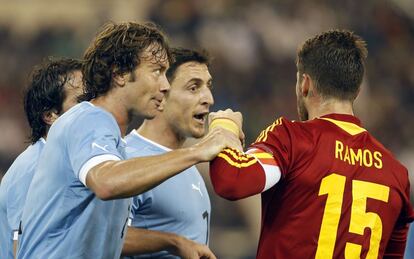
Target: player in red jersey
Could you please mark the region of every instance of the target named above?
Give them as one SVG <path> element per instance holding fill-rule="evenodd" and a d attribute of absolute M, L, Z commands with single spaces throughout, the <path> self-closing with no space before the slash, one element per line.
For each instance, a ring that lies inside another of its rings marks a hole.
<path fill-rule="evenodd" d="M 364 40 L 351 32 L 334 30 L 326 32 L 309 39 L 300 48 L 297 55 L 297 81 L 296 88 L 299 122 L 291 121 L 281 117 L 262 132 L 246 153 L 232 149 L 224 149 L 210 165 L 211 179 L 216 192 L 224 198 L 235 200 L 261 193 L 262 199 L 262 225 L 257 258 L 316 258 L 320 259 L 339 258 L 403 258 L 408 223 L 414 220 L 414 212 L 409 199 L 409 183 L 407 169 L 396 160 L 391 153 L 367 131 L 353 113 L 353 102 L 358 94 L 364 73 L 364 64 L 367 54 Z M 211 114 L 212 125 L 216 126 L 221 124 L 237 133 L 240 123 L 236 118 L 236 123 L 220 119 L 225 111 Z"/>

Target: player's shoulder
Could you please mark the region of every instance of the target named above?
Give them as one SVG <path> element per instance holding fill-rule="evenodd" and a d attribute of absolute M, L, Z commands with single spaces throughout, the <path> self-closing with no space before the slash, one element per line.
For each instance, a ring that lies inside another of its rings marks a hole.
<path fill-rule="evenodd" d="M 307 122 L 302 122 L 289 119 L 283 116 L 276 119 L 261 132 L 255 142 L 262 142 L 268 140 L 271 135 L 276 135 L 280 136 L 293 137 L 297 135 L 308 135 L 305 133 L 313 127 Z"/>
<path fill-rule="evenodd" d="M 62 116 L 65 120 L 65 114 L 68 119 L 74 120 L 74 123 L 83 124 L 95 124 L 103 122 L 107 122 L 116 123 L 114 117 L 107 111 L 100 107 L 96 106 L 89 102 L 82 102 L 75 106 Z"/>
<path fill-rule="evenodd" d="M 395 171 L 403 173 L 403 172 L 407 174 L 407 178 L 408 176 L 408 170 L 406 166 L 402 164 L 402 162 L 397 158 L 393 152 L 386 147 L 378 140 L 371 134 L 368 132 L 367 131 L 367 135 L 368 133 L 372 142 L 375 147 L 375 149 L 382 153 L 382 159 L 388 163 L 390 163 L 392 168 L 395 169 L 392 171 Z"/>
<path fill-rule="evenodd" d="M 271 123 L 267 128 L 271 130 L 277 129 L 284 128 L 287 130 L 306 130 L 315 127 L 315 120 L 303 121 L 292 120 L 286 117 L 282 116 L 280 116 Z"/>
<path fill-rule="evenodd" d="M 2 180 L 2 185 L 5 184 L 5 185 L 20 181 L 23 177 L 24 179 L 27 174 L 33 173 L 36 166 L 39 160 L 39 157 L 43 149 L 44 145 L 44 140 L 42 139 L 27 147 L 14 161 L 4 176 Z"/>
<path fill-rule="evenodd" d="M 95 130 L 110 128 L 119 131 L 118 125 L 115 119 L 112 114 L 102 108 L 96 106 L 89 102 L 82 102 L 73 107 L 61 116 L 57 120 L 52 126 L 52 129 L 55 123 L 57 127 L 60 126 L 63 128 L 68 127 L 71 129 L 71 132 L 90 130 L 97 131 Z"/>
<path fill-rule="evenodd" d="M 144 156 L 157 155 L 170 151 L 171 150 L 151 140 L 146 138 L 138 133 L 136 130 L 132 130 L 124 139 L 126 142 L 126 153 L 128 158 Z"/>

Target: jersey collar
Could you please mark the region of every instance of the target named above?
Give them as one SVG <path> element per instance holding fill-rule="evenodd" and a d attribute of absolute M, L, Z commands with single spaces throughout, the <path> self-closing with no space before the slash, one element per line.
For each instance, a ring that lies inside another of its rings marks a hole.
<path fill-rule="evenodd" d="M 323 116 L 317 119 L 328 121 L 334 124 L 351 135 L 356 135 L 362 133 L 366 131 L 367 130 L 363 128 L 362 129 L 360 120 L 354 116 L 345 114 L 329 114 Z"/>
<path fill-rule="evenodd" d="M 340 121 L 347 122 L 351 123 L 356 124 L 356 125 L 361 127 L 362 125 L 360 120 L 356 117 L 352 115 L 346 114 L 341 114 L 331 113 L 333 114 L 329 114 L 319 117 L 320 118 L 326 118 L 335 120 Z"/>

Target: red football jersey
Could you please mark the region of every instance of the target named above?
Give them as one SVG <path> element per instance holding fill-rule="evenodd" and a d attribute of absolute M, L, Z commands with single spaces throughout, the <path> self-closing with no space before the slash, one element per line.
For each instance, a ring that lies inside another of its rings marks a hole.
<path fill-rule="evenodd" d="M 257 255 L 258 259 L 277 258 L 316 258 L 320 259 L 339 258 L 381 258 L 385 255 L 402 256 L 406 238 L 407 224 L 414 219 L 414 213 L 409 200 L 409 185 L 407 169 L 396 160 L 393 155 L 361 126 L 359 119 L 349 115 L 332 114 L 304 122 L 293 122 L 282 118 L 262 132 L 252 147 L 271 154 L 280 169 L 281 177 L 278 183 L 262 193 L 262 226 Z M 218 156 L 211 164 L 212 182 L 216 185 L 223 180 L 223 176 L 218 177 L 218 173 L 225 174 L 226 161 Z M 263 172 L 258 178 L 257 183 L 251 178 L 249 185 L 263 185 Z M 244 188 L 241 183 L 237 188 Z M 240 197 L 246 196 L 241 192 Z"/>

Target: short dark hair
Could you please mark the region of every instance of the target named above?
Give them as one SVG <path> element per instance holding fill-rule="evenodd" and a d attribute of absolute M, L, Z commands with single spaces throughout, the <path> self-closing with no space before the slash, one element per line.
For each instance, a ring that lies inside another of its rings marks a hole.
<path fill-rule="evenodd" d="M 67 58 L 55 59 L 51 57 L 36 66 L 35 66 L 30 76 L 30 80 L 24 95 L 24 108 L 31 131 L 30 141 L 34 143 L 46 134 L 48 126 L 43 119 L 44 113 L 54 109 L 59 115 L 62 111 L 62 106 L 66 96 L 64 90 L 64 86 L 70 78 L 69 77 L 70 73 L 77 70 L 81 70 L 82 62 L 79 60 Z"/>
<path fill-rule="evenodd" d="M 114 75 L 119 75 L 134 71 L 140 63 L 141 55 L 146 48 L 153 45 L 152 53 L 157 59 L 161 60 L 167 58 L 170 63 L 172 61 L 169 46 L 166 37 L 159 27 L 154 24 L 150 23 L 141 24 L 133 22 L 127 22 L 119 23 L 109 22 L 103 26 L 101 30 L 94 39 L 84 54 L 84 65 L 82 69 L 85 88 L 84 89 L 84 94 L 80 96 L 79 101 L 88 101 L 103 95 L 107 93 L 111 88 Z"/>
<path fill-rule="evenodd" d="M 175 73 L 178 67 L 183 64 L 189 62 L 196 62 L 202 64 L 206 64 L 208 68 L 210 66 L 211 58 L 207 51 L 206 50 L 202 50 L 200 51 L 182 48 L 172 48 L 171 52 L 174 59 L 166 73 L 167 78 L 170 82 L 174 79 Z"/>
<path fill-rule="evenodd" d="M 356 98 L 364 73 L 365 60 L 368 53 L 365 41 L 359 36 L 350 31 L 344 30 L 330 30 L 307 40 L 298 51 L 297 56 L 297 65 L 298 71 L 301 75 L 305 73 L 310 75 L 314 82 L 318 91 L 325 97 L 332 97 L 347 100 L 353 100 Z"/>

